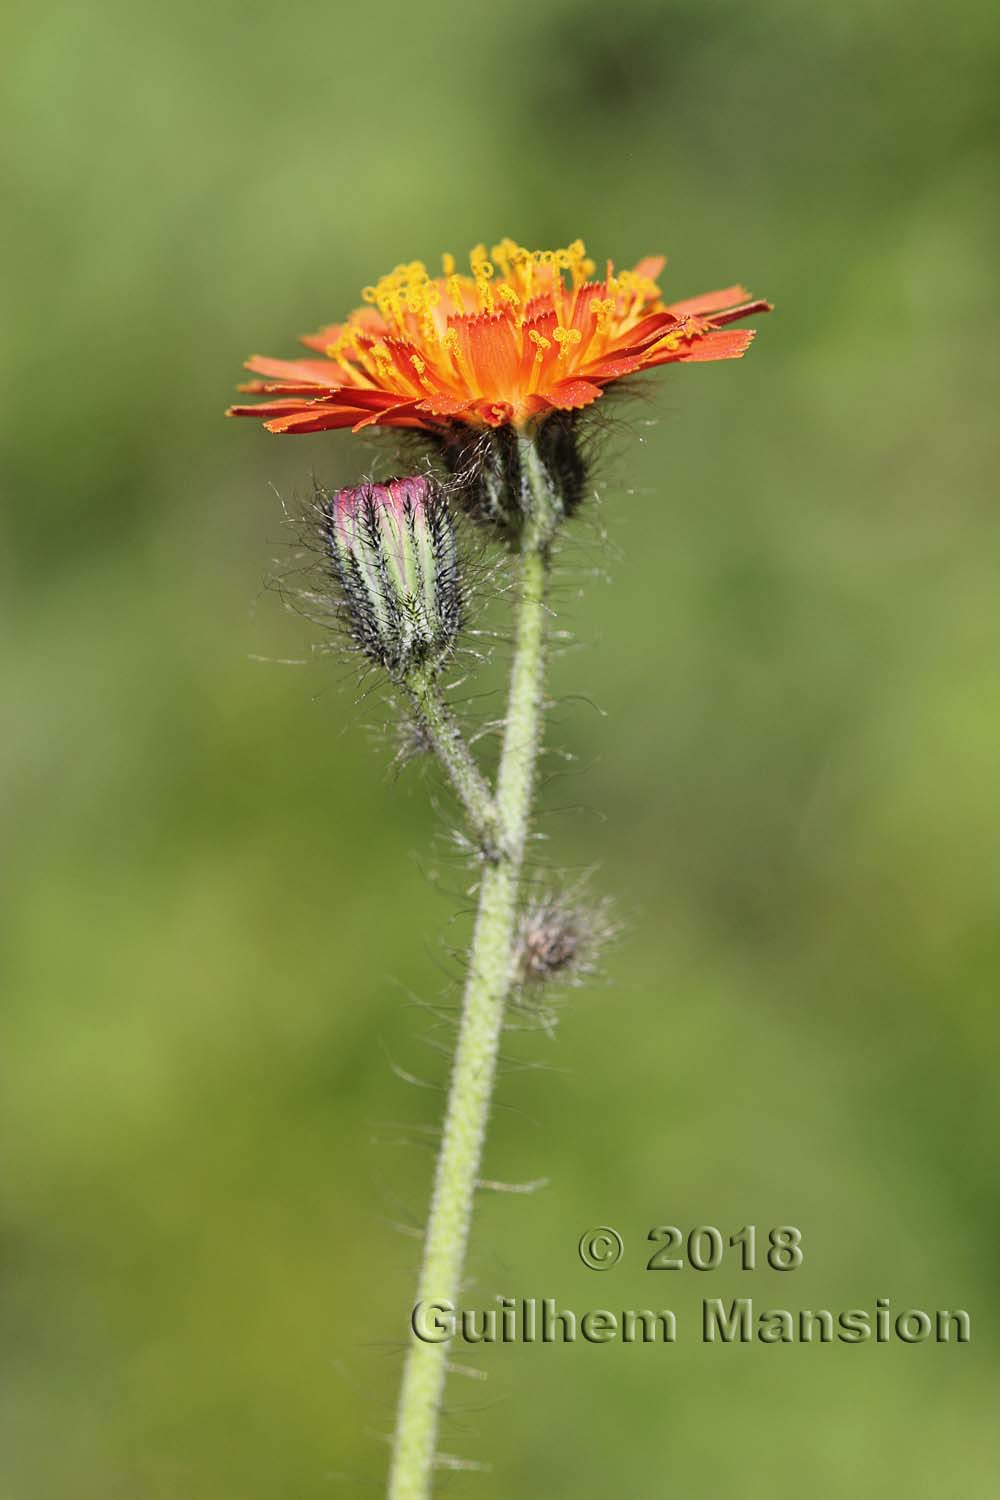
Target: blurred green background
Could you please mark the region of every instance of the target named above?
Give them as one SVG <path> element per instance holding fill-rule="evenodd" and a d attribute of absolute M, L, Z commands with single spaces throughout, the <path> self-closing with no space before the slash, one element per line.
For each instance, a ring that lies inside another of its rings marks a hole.
<path fill-rule="evenodd" d="M 571 997 L 557 1038 L 514 1036 L 488 1148 L 490 1177 L 552 1180 L 544 1194 L 485 1200 L 475 1228 L 470 1299 L 551 1294 L 571 1308 L 673 1306 L 687 1331 L 677 1347 L 500 1349 L 478 1359 L 490 1380 L 452 1382 L 444 1448 L 493 1469 L 445 1476 L 442 1495 L 927 1496 L 992 1494 L 997 1463 L 997 1041 L 1000 703 L 993 321 L 1000 12 L 985 3 L 697 4 L 344 6 L 19 2 L 4 18 L 3 473 L 3 893 L 2 1489 L 8 1500 L 221 1500 L 379 1492 L 418 1246 L 397 1228 L 423 1217 L 440 1095 L 402 1083 L 392 1065 L 440 1084 L 444 1034 L 414 1002 L 449 1002 L 468 906 L 433 771 L 390 774 L 378 707 L 262 582 L 288 547 L 277 496 L 353 478 L 388 447 L 336 433 L 286 441 L 221 418 L 247 353 L 292 354 L 295 335 L 344 313 L 378 271 L 507 234 L 541 247 L 583 236 L 597 260 L 669 252 L 665 288 L 677 298 L 740 279 L 778 305 L 745 363 L 664 371 L 621 416 L 598 474 L 601 500 L 568 550 L 560 614 L 579 642 L 555 662 L 551 756 L 538 857 L 570 872 L 591 866 L 630 924 L 601 984 Z M 969 1308 L 971 1347 L 702 1348 L 693 1331 L 700 1297 L 746 1295 L 762 1306 Z M 646 1230 L 663 1224 L 799 1224 L 808 1257 L 800 1273 L 646 1274 Z M 606 1222 L 626 1238 L 623 1265 L 597 1277 L 575 1255 L 582 1230 Z"/>

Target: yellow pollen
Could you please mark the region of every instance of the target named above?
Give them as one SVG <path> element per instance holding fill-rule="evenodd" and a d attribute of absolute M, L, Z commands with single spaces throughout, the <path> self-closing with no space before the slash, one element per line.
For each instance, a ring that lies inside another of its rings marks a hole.
<path fill-rule="evenodd" d="M 529 327 L 529 337 L 534 346 L 535 380 L 540 379 L 546 353 L 556 343 L 560 360 L 565 364 L 572 350 L 624 322 L 626 326 L 658 302 L 659 292 L 651 279 L 625 271 L 616 280 L 609 261 L 603 299 L 591 295 L 595 266 L 581 238 L 554 250 L 530 250 L 506 236 L 488 250 L 484 242 L 474 246 L 467 256 L 471 274 L 457 272 L 455 256 L 448 251 L 441 256 L 442 274 L 433 277 L 420 259 L 400 264 L 361 291 L 362 301 L 376 309 L 382 323 L 363 310 L 352 316 L 326 352 L 356 380 L 402 375 L 407 365 L 422 382 L 440 351 L 448 351 L 464 384 L 476 384 L 461 332 L 463 321 L 478 315 L 506 315 L 522 331 L 538 308 L 547 310 L 550 320 L 548 337 Z M 698 320 L 687 320 L 672 331 L 679 341 L 698 337 L 704 331 Z M 578 307 L 581 294 L 589 297 L 586 308 Z M 589 321 L 583 332 L 573 323 Z"/>
<path fill-rule="evenodd" d="M 577 290 L 584 285 L 595 269 L 595 263 L 586 256 L 586 250 L 583 240 L 577 239 L 566 249 L 567 264 L 571 277 L 573 289 Z"/>
<path fill-rule="evenodd" d="M 447 287 L 447 292 L 456 310 L 460 313 L 464 313 L 465 309 L 462 280 L 459 276 L 453 274 L 448 278 Z"/>
<path fill-rule="evenodd" d="M 336 341 L 327 346 L 324 352 L 328 358 L 335 360 L 346 369 L 350 369 L 346 358 L 349 347 L 355 345 L 356 335 L 352 327 L 346 326 Z"/>
<path fill-rule="evenodd" d="M 388 347 L 382 340 L 372 345 L 370 352 L 378 365 L 380 377 L 384 375 L 393 364 L 393 357 Z"/>
<path fill-rule="evenodd" d="M 511 274 L 511 257 L 517 253 L 518 248 L 512 240 L 505 238 L 498 244 L 493 246 L 490 253 L 493 260 L 499 267 L 502 275 L 509 278 Z"/>
<path fill-rule="evenodd" d="M 473 383 L 473 376 L 459 338 L 457 331 L 453 328 L 449 328 L 442 337 L 441 342 L 444 348 L 450 353 L 463 381 L 471 387 Z"/>
<path fill-rule="evenodd" d="M 470 263 L 481 308 L 488 313 L 493 312 L 493 293 L 489 283 L 495 273 L 495 268 L 488 258 L 485 245 L 480 243 L 470 253 Z"/>
<path fill-rule="evenodd" d="M 611 297 L 604 299 L 595 298 L 590 302 L 591 310 L 597 321 L 598 331 L 605 331 L 614 309 L 614 301 Z"/>
<path fill-rule="evenodd" d="M 553 330 L 553 338 L 559 345 L 559 359 L 564 358 L 567 354 L 570 346 L 579 343 L 583 337 L 579 329 L 558 327 Z"/>

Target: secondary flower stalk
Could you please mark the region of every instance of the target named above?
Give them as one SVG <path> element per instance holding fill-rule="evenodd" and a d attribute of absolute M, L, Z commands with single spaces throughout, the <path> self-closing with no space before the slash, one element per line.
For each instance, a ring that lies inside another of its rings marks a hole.
<path fill-rule="evenodd" d="M 495 810 L 489 789 L 441 693 L 437 677 L 454 648 L 464 613 L 464 594 L 460 578 L 453 524 L 443 492 L 425 475 L 337 490 L 323 501 L 324 527 L 328 554 L 339 589 L 338 604 L 354 647 L 376 666 L 383 668 L 407 696 L 417 721 L 436 752 L 461 803 L 480 851 L 491 858 L 495 851 Z"/>

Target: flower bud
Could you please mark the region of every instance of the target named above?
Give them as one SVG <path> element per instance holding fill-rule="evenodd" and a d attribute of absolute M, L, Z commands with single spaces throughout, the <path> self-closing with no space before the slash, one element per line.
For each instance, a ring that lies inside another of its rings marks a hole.
<path fill-rule="evenodd" d="M 587 901 L 572 891 L 539 895 L 529 901 L 520 914 L 514 942 L 512 971 L 515 983 L 525 990 L 554 980 L 576 984 L 598 971 L 603 949 L 618 936 L 620 929 L 609 900 Z"/>
<path fill-rule="evenodd" d="M 445 500 L 428 477 L 418 476 L 336 490 L 325 502 L 325 531 L 332 565 L 342 592 L 342 602 L 353 641 L 370 659 L 399 677 L 420 666 L 438 667 L 453 647 L 462 620 L 462 598 L 453 525 Z"/>

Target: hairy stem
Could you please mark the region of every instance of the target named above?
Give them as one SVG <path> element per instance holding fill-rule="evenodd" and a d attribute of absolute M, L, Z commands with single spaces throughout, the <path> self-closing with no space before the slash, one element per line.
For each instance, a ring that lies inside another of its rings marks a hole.
<path fill-rule="evenodd" d="M 490 859 L 496 858 L 498 841 L 497 812 L 491 791 L 461 731 L 443 697 L 433 674 L 423 671 L 413 673 L 406 679 L 405 686 L 419 720 L 425 729 L 455 793 L 461 802 L 469 828 L 484 856 Z"/>
<path fill-rule="evenodd" d="M 521 877 L 530 820 L 544 703 L 545 600 L 550 542 L 556 519 L 556 504 L 532 438 L 519 437 L 522 494 L 517 498 L 527 517 L 522 534 L 514 648 L 505 728 L 495 798 L 496 856 L 483 870 L 460 1025 L 417 1292 L 417 1305 L 457 1304 L 461 1289 L 475 1192 L 494 1087 L 505 1004 L 511 984 L 511 961 Z M 388 1490 L 389 1500 L 426 1500 L 430 1496 L 449 1345 L 424 1342 L 413 1335 L 408 1348 L 399 1404 Z"/>

